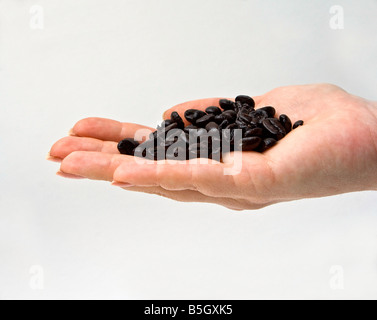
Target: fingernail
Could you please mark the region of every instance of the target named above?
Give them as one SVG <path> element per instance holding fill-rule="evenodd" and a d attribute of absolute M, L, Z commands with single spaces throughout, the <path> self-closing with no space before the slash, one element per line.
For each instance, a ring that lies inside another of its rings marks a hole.
<path fill-rule="evenodd" d="M 62 161 L 62 159 L 49 155 L 51 154 L 49 152 L 46 157 L 46 160 L 54 162 L 61 163 Z"/>
<path fill-rule="evenodd" d="M 113 181 L 112 184 L 112 186 L 120 187 L 121 188 L 126 188 L 133 187 L 135 186 L 129 183 L 119 182 Z"/>
<path fill-rule="evenodd" d="M 72 174 L 65 173 L 61 171 L 58 171 L 56 174 L 61 177 L 69 179 L 87 179 L 84 177 Z"/>
<path fill-rule="evenodd" d="M 72 128 L 68 133 L 69 136 L 76 136 L 75 132 L 74 134 L 74 129 Z"/>

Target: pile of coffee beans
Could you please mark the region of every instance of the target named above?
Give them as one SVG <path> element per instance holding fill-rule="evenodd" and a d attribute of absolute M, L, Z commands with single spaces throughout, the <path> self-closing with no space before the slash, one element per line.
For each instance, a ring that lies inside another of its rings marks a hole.
<path fill-rule="evenodd" d="M 187 127 L 178 112 L 173 112 L 170 119 L 163 121 L 156 131 L 151 134 L 148 140 L 140 144 L 132 138 L 128 138 L 119 142 L 118 149 L 121 154 L 131 155 L 145 158 L 151 160 L 161 160 L 165 159 L 178 160 L 186 160 L 196 158 L 208 158 L 220 161 L 225 153 L 235 151 L 250 151 L 263 152 L 272 147 L 294 129 L 305 124 L 301 119 L 293 124 L 287 115 L 282 114 L 279 118 L 275 118 L 276 110 L 271 106 L 255 109 L 255 102 L 251 97 L 244 95 L 236 97 L 235 102 L 225 99 L 220 100 L 220 107 L 210 106 L 204 111 L 193 109 L 186 110 L 184 117 L 190 123 Z"/>

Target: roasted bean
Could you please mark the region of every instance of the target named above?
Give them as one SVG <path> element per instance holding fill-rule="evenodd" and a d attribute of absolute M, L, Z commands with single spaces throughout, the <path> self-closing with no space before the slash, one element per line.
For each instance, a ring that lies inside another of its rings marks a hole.
<path fill-rule="evenodd" d="M 215 116 L 212 114 L 207 114 L 196 121 L 196 125 L 199 127 L 200 127 L 204 128 L 207 124 L 213 121 L 214 121 Z"/>
<path fill-rule="evenodd" d="M 133 139 L 125 139 L 121 141 L 120 141 L 118 145 L 118 149 L 121 154 L 128 155 L 133 155 L 134 153 L 135 148 L 139 145 L 139 143 Z"/>
<path fill-rule="evenodd" d="M 220 115 L 222 112 L 220 108 L 215 106 L 211 106 L 205 109 L 206 113 L 210 114 L 214 114 L 216 117 L 216 115 Z"/>
<path fill-rule="evenodd" d="M 261 111 L 265 111 L 268 115 L 269 118 L 273 118 L 275 116 L 276 112 L 275 108 L 274 108 L 270 106 L 265 106 L 267 107 L 264 107 L 256 110 L 259 111 L 257 110 Z"/>
<path fill-rule="evenodd" d="M 235 108 L 235 103 L 227 99 L 221 99 L 219 102 L 220 107 L 224 110 L 234 110 Z"/>
<path fill-rule="evenodd" d="M 285 129 L 287 134 L 290 132 L 291 132 L 292 128 L 292 123 L 290 119 L 287 115 L 283 114 L 281 116 L 280 114 L 279 120 Z"/>
<path fill-rule="evenodd" d="M 299 127 L 299 126 L 303 126 L 304 125 L 304 121 L 300 120 L 294 123 L 296 124 L 293 125 L 293 129 L 295 129 Z"/>
<path fill-rule="evenodd" d="M 286 132 L 284 128 L 277 118 L 268 118 L 263 121 L 263 126 L 274 136 L 275 136 L 277 140 L 281 140 L 286 134 Z"/>
<path fill-rule="evenodd" d="M 241 140 L 242 146 L 242 151 L 252 151 L 256 149 L 260 144 L 262 140 L 260 137 L 246 137 Z"/>
<path fill-rule="evenodd" d="M 241 95 L 237 96 L 235 100 L 237 102 L 241 102 L 239 103 L 245 104 L 251 107 L 252 108 L 256 107 L 255 106 L 255 102 L 250 96 L 244 95 Z"/>
<path fill-rule="evenodd" d="M 206 113 L 200 110 L 193 109 L 190 109 L 186 110 L 184 115 L 186 119 L 186 120 L 194 125 L 196 124 L 196 120 L 197 120 L 202 117 L 206 115 Z"/>

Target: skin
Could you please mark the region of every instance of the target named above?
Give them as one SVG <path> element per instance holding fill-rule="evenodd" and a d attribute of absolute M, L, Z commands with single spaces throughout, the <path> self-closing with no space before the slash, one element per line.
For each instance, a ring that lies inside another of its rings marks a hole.
<path fill-rule="evenodd" d="M 133 157 L 122 155 L 117 151 L 117 143 L 127 137 L 133 137 L 136 130 L 147 127 L 139 125 L 98 118 L 90 118 L 79 121 L 73 128 L 68 136 L 55 143 L 50 151 L 49 160 L 61 162 L 59 175 L 71 178 L 83 178 L 108 181 L 127 190 L 156 194 L 179 201 L 215 203 L 234 210 L 248 210 L 262 208 L 275 203 L 306 198 L 322 197 L 351 192 L 369 190 L 377 190 L 377 103 L 354 96 L 335 86 L 326 84 L 277 88 L 261 96 L 255 97 L 257 108 L 269 105 L 275 106 L 279 115 L 286 114 L 294 121 L 305 120 L 305 125 L 291 132 L 273 148 L 262 154 L 254 152 L 243 153 L 241 173 L 233 176 L 223 175 L 224 168 L 230 166 L 226 158 L 224 163 L 211 161 L 207 164 L 199 164 L 195 161 L 168 163 L 155 162 L 143 165 L 136 163 Z M 174 107 L 164 113 L 164 119 L 170 118 L 171 112 L 176 111 L 183 117 L 184 111 L 191 108 L 204 110 L 208 106 L 218 106 L 219 98 L 213 98 L 187 102 Z"/>

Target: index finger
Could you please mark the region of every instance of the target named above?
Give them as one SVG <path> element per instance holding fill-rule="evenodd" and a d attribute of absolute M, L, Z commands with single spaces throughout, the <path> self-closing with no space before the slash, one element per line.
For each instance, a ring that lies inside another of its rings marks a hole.
<path fill-rule="evenodd" d="M 97 139 L 105 141 L 111 141 L 118 142 L 124 139 L 129 138 L 134 138 L 136 131 L 143 129 L 147 129 L 153 131 L 155 130 L 149 127 L 133 123 L 124 123 L 109 119 L 99 118 L 92 117 L 81 120 L 75 124 L 75 125 L 69 134 L 74 135 L 81 137 L 88 137 Z"/>

